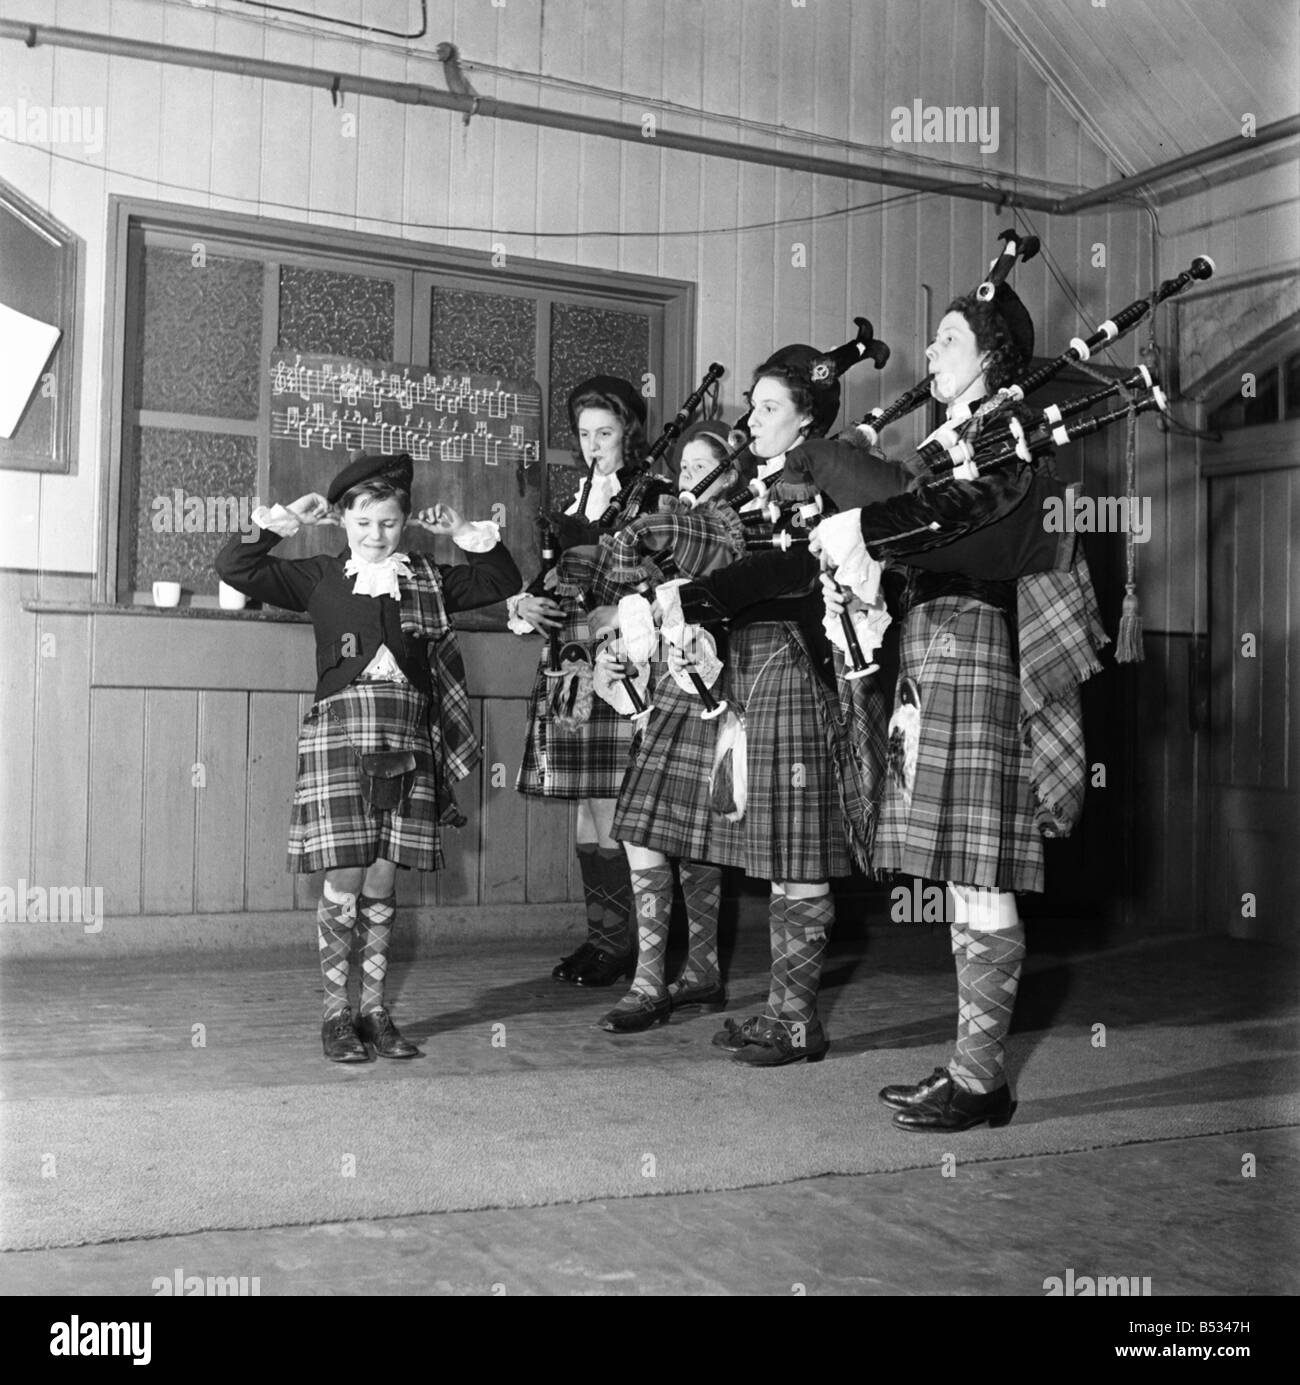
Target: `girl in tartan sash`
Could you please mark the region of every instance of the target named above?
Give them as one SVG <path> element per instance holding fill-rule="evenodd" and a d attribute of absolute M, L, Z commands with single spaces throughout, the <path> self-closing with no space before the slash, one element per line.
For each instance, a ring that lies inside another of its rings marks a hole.
<path fill-rule="evenodd" d="M 469 523 L 443 504 L 422 511 L 410 521 L 451 538 L 470 555 L 466 564 L 438 565 L 426 556 L 397 551 L 411 512 L 412 461 L 408 455 L 378 456 L 361 453 L 333 479 L 326 496 L 310 493 L 288 506 L 260 507 L 252 515 L 259 528 L 251 543 L 235 535 L 215 560 L 221 579 L 259 602 L 310 614 L 316 637 L 318 679 L 314 704 L 302 723 L 289 845 L 289 870 L 298 873 L 326 871 L 317 919 L 324 998 L 323 1051 L 336 1063 L 415 1057 L 420 1051 L 399 1033 L 385 1005 L 384 987 L 395 908 L 396 869 L 441 869 L 440 822 L 458 822 L 450 784 L 470 772 L 482 754 L 473 731 L 461 660 L 448 615 L 501 601 L 518 589 L 520 575 L 493 522 Z M 271 550 L 303 525 L 338 524 L 346 531 L 349 552 L 294 560 L 276 559 Z M 354 1021 L 347 987 L 354 942 L 360 966 L 358 1018 Z"/>

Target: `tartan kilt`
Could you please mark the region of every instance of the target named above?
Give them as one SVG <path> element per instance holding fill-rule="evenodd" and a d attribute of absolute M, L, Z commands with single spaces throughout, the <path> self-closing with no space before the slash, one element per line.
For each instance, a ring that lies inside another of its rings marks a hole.
<path fill-rule="evenodd" d="M 590 719 L 578 730 L 560 730 L 553 727 L 549 713 L 549 697 L 558 682 L 543 675 L 548 656 L 544 649 L 528 704 L 528 723 L 523 756 L 516 786 L 525 795 L 564 799 L 616 799 L 626 770 L 634 733 L 631 721 L 620 715 L 599 696 L 593 696 Z M 560 635 L 565 642 L 577 638 L 576 626 L 566 625 Z"/>
<path fill-rule="evenodd" d="M 298 766 L 288 848 L 288 869 L 295 873 L 308 873 L 327 868 L 368 866 L 380 857 L 417 870 L 439 870 L 445 865 L 439 835 L 435 776 L 432 769 L 432 748 L 426 726 L 428 698 L 408 683 L 360 681 L 312 706 L 303 721 L 298 742 Z M 362 796 L 358 754 L 409 749 L 418 754 L 411 793 L 401 813 L 367 808 Z"/>
<path fill-rule="evenodd" d="M 737 834 L 714 846 L 713 863 L 738 867 L 754 878 L 772 881 L 817 882 L 851 873 L 852 863 L 842 821 L 835 767 L 828 745 L 828 728 L 835 717 L 833 692 L 824 686 L 812 667 L 793 625 L 771 622 L 751 625 L 730 633 L 723 693 L 735 708 L 743 709 L 747 736 L 748 803 Z"/>
<path fill-rule="evenodd" d="M 913 677 L 920 691 L 920 725 L 914 787 L 909 807 L 894 776 L 887 773 L 873 865 L 924 878 L 1005 891 L 1042 891 L 1044 849 L 1036 826 L 1029 753 L 1020 734 L 1021 689 L 1006 616 L 993 606 L 963 596 L 944 596 L 918 605 L 906 617 L 901 638 L 900 677 Z"/>
<path fill-rule="evenodd" d="M 674 857 L 706 862 L 738 856 L 742 826 L 711 812 L 709 785 L 719 722 L 701 720 L 702 702 L 698 696 L 681 688 L 662 664 L 657 664 L 651 715 L 637 740 L 618 798 L 612 831 L 614 839 Z"/>

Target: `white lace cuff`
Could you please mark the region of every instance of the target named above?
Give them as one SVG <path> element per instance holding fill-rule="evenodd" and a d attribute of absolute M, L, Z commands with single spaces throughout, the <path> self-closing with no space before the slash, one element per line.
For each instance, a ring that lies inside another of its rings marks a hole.
<path fill-rule="evenodd" d="M 252 519 L 259 528 L 273 532 L 281 537 L 292 537 L 298 533 L 301 526 L 300 520 L 282 504 L 277 504 L 272 507 L 259 506 L 252 511 Z"/>
<path fill-rule="evenodd" d="M 458 547 L 468 552 L 480 553 L 489 551 L 500 542 L 500 527 L 496 521 L 474 521 L 469 524 L 470 531 L 454 536 L 454 541 Z"/>
<path fill-rule="evenodd" d="M 518 606 L 522 599 L 527 595 L 527 591 L 522 591 L 506 599 L 508 618 L 507 624 L 510 631 L 518 635 L 526 635 L 534 632 L 535 627 L 518 615 Z"/>

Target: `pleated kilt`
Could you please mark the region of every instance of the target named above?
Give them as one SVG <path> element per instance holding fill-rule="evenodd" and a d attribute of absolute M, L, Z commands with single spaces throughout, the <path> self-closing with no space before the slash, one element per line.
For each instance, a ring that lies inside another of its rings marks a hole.
<path fill-rule="evenodd" d="M 445 865 L 439 835 L 431 746 L 426 726 L 428 699 L 409 684 L 390 682 L 358 682 L 313 706 L 303 720 L 298 743 L 298 765 L 287 860 L 291 872 L 308 873 L 327 868 L 367 866 L 380 857 L 417 870 L 439 870 Z M 418 757 L 412 790 L 401 813 L 370 809 L 363 800 L 358 755 L 386 750 L 414 750 Z"/>
<path fill-rule="evenodd" d="M 842 822 L 835 767 L 829 747 L 830 727 L 835 716 L 835 694 L 818 678 L 792 624 L 772 622 L 747 626 L 730 634 L 724 693 L 733 706 L 744 710 L 747 737 L 748 803 L 737 834 L 718 840 L 711 859 L 717 864 L 738 867 L 757 879 L 814 883 L 851 873 L 852 863 Z"/>
<path fill-rule="evenodd" d="M 1029 756 L 1019 732 L 1020 685 L 1005 614 L 990 605 L 961 596 L 946 596 L 922 603 L 907 615 L 901 635 L 900 677 L 913 677 L 920 691 L 920 724 L 914 785 L 909 806 L 895 777 L 887 774 L 876 842 L 875 867 L 930 879 L 1009 891 L 1043 890 L 1043 847 L 1035 822 Z"/>
<path fill-rule="evenodd" d="M 549 700 L 559 681 L 544 676 L 548 655 L 543 651 L 528 705 L 528 723 L 524 751 L 516 786 L 522 794 L 564 799 L 617 798 L 626 769 L 634 733 L 632 724 L 598 696 L 593 696 L 590 719 L 575 731 L 556 728 L 549 714 Z M 570 622 L 561 631 L 562 642 L 579 638 L 578 627 Z"/>
<path fill-rule="evenodd" d="M 709 784 L 719 721 L 701 719 L 702 702 L 697 695 L 681 689 L 662 664 L 656 664 L 652 712 L 637 741 L 619 794 L 612 828 L 614 839 L 670 856 L 707 862 L 734 859 L 739 854 L 742 826 L 711 812 Z"/>

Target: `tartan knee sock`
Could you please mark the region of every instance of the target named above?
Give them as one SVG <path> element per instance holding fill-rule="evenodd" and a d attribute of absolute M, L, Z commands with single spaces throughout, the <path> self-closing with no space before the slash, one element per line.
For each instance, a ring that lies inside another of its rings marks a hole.
<path fill-rule="evenodd" d="M 816 1017 L 816 1005 L 825 950 L 834 919 L 834 903 L 828 892 L 820 896 L 788 899 L 786 909 L 788 952 L 785 995 L 780 1018 L 787 1021 L 811 1024 Z"/>
<path fill-rule="evenodd" d="M 684 860 L 680 862 L 680 876 L 686 907 L 688 927 L 688 953 L 681 978 L 694 985 L 711 983 L 719 979 L 719 965 L 717 949 L 718 916 L 721 896 L 721 871 L 719 867 L 699 862 Z"/>
<path fill-rule="evenodd" d="M 788 900 L 784 892 L 774 891 L 769 895 L 769 920 L 771 951 L 771 972 L 768 995 L 763 1017 L 769 1021 L 778 1018 L 783 1008 L 786 990 L 786 974 L 788 959 L 788 935 L 786 917 Z"/>
<path fill-rule="evenodd" d="M 324 991 L 324 1017 L 329 1020 L 348 1008 L 349 957 L 352 945 L 357 903 L 357 895 L 335 890 L 326 882 L 318 908 L 317 917 L 321 972 Z"/>
<path fill-rule="evenodd" d="M 615 1008 L 635 1008 L 639 997 L 647 996 L 660 1000 L 666 993 L 664 967 L 672 903 L 673 881 L 671 868 L 666 865 L 630 871 L 637 924 L 638 944 L 637 966 L 630 992 L 617 1003 Z"/>
<path fill-rule="evenodd" d="M 1004 1040 L 1010 1026 L 1025 949 L 1024 927 L 1018 923 L 1015 927 L 993 931 L 971 931 L 965 953 L 958 965 L 959 1031 L 956 1052 L 948 1069 L 959 1086 L 981 1093 L 991 1092 L 1004 1085 Z"/>
<path fill-rule="evenodd" d="M 628 953 L 634 945 L 634 935 L 629 925 L 632 906 L 632 886 L 626 854 L 621 847 L 608 848 L 597 847 L 597 865 L 598 893 L 601 906 L 601 923 L 589 925 L 593 945 L 613 954 Z"/>
<path fill-rule="evenodd" d="M 388 954 L 393 923 L 396 910 L 395 893 L 383 898 L 360 895 L 358 899 L 358 942 L 361 977 L 360 1013 L 364 1015 L 384 1006 L 384 986 L 388 962 Z"/>
<path fill-rule="evenodd" d="M 576 847 L 584 894 L 588 940 L 594 944 L 600 933 L 603 917 L 603 911 L 600 898 L 600 863 L 597 853 L 597 843 L 579 842 Z"/>
<path fill-rule="evenodd" d="M 967 950 L 973 936 L 970 932 L 964 906 L 957 913 L 958 921 L 950 926 L 951 944 L 958 983 L 958 1007 L 957 1018 L 956 1051 L 960 1053 L 969 1042 L 970 1034 L 970 1025 L 968 1008 L 961 1003 L 961 992 L 960 979 L 966 959 Z"/>

